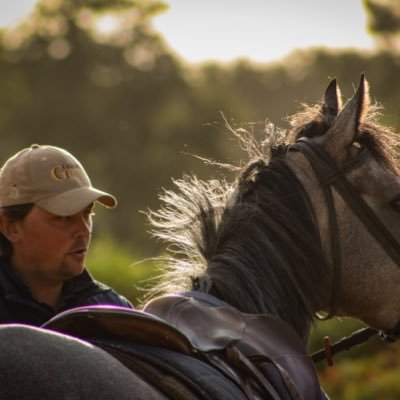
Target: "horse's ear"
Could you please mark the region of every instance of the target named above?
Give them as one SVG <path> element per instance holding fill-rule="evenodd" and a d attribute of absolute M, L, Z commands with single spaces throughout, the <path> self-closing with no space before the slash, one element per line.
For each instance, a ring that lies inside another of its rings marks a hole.
<path fill-rule="evenodd" d="M 341 94 L 336 79 L 333 79 L 328 86 L 325 92 L 324 96 L 324 100 L 322 106 L 322 110 L 323 114 L 328 115 L 335 117 L 337 116 L 342 106 Z"/>
<path fill-rule="evenodd" d="M 368 84 L 363 74 L 362 73 L 358 88 L 354 95 L 344 107 L 337 117 L 330 129 L 324 135 L 323 144 L 325 148 L 338 163 L 346 157 L 346 150 L 353 142 L 358 132 L 359 126 L 368 108 L 369 102 Z"/>

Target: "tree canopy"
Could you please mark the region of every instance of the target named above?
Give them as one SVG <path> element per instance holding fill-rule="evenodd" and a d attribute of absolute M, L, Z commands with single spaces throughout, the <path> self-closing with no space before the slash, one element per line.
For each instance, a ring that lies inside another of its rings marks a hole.
<path fill-rule="evenodd" d="M 357 81 L 359 74 L 364 71 L 371 82 L 374 96 L 386 105 L 385 122 L 396 126 L 398 95 L 396 75 L 398 70 L 398 55 L 383 51 L 370 54 L 349 50 L 337 52 L 322 48 L 295 52 L 279 63 L 260 65 L 242 59 L 231 65 L 207 64 L 190 66 L 172 52 L 152 25 L 152 17 L 167 8 L 163 2 L 151 0 L 120 0 L 111 2 L 104 0 L 41 0 L 30 17 L 16 28 L 0 31 L 0 129 L 2 141 L 0 156 L 3 160 L 21 148 L 36 143 L 47 143 L 67 148 L 82 161 L 96 185 L 115 194 L 119 200 L 118 209 L 111 211 L 97 209 L 98 230 L 103 230 L 136 249 L 142 256 L 155 255 L 160 249 L 159 244 L 153 241 L 147 232 L 146 217 L 141 211 L 158 206 L 157 195 L 161 187 L 169 187 L 172 179 L 191 172 L 207 177 L 222 173 L 200 161 L 193 154 L 227 162 L 239 163 L 241 154 L 228 138 L 224 117 L 233 125 L 262 129 L 267 119 L 282 128 L 288 128 L 286 117 L 297 110 L 300 102 L 318 101 L 331 77 L 337 77 L 346 97 L 352 95 L 352 83 Z"/>

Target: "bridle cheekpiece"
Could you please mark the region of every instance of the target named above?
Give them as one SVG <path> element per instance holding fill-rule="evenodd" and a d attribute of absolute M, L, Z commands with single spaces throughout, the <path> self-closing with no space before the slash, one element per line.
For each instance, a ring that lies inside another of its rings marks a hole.
<path fill-rule="evenodd" d="M 347 173 L 362 163 L 368 154 L 368 149 L 361 149 L 359 153 L 346 162 L 343 166 L 338 167 L 335 162 L 322 146 L 309 138 L 301 137 L 294 144 L 290 145 L 288 150 L 300 152 L 307 158 L 315 173 L 323 191 L 328 211 L 333 270 L 332 277 L 332 287 L 330 309 L 326 317 L 321 319 L 329 319 L 336 314 L 340 288 L 341 272 L 342 266 L 339 231 L 332 189 L 333 187 L 380 245 L 391 259 L 400 267 L 400 244 L 362 197 L 359 192 L 349 181 L 346 177 Z M 365 328 L 355 333 L 349 338 L 345 338 L 349 343 L 337 347 L 336 352 L 349 347 L 351 338 L 358 345 L 361 337 L 366 340 L 378 331 L 371 328 Z M 379 333 L 385 341 L 394 341 L 400 337 L 400 324 L 391 331 Z M 330 351 L 334 350 L 332 345 Z"/>

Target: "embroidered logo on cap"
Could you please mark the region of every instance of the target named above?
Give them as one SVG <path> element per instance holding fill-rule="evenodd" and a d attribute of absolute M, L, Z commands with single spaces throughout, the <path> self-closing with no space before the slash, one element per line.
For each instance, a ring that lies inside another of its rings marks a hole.
<path fill-rule="evenodd" d="M 65 180 L 72 178 L 77 178 L 79 182 L 84 182 L 85 180 L 85 176 L 83 170 L 77 165 L 59 165 L 51 169 L 50 174 L 51 178 L 56 181 L 60 181 Z"/>

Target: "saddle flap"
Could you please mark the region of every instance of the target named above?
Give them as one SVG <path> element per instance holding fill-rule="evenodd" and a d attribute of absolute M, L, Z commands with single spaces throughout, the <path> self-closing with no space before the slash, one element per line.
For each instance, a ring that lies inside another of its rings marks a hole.
<path fill-rule="evenodd" d="M 294 382 L 296 390 L 300 393 L 304 399 L 318 399 L 321 395 L 321 390 L 314 366 L 303 342 L 287 324 L 273 316 L 244 314 L 246 322 L 246 330 L 242 341 L 238 344 L 238 348 L 248 357 L 251 359 L 260 355 L 267 355 L 280 370 L 281 376 L 289 389 Z"/>
<path fill-rule="evenodd" d="M 272 316 L 264 314 L 256 315 L 242 313 L 233 308 L 225 306 L 209 306 L 192 298 L 178 295 L 168 295 L 151 300 L 143 310 L 156 315 L 169 323 L 185 334 L 196 349 L 206 352 L 225 349 L 233 343 L 249 360 L 261 359 L 268 360 L 276 367 L 286 387 L 292 394 L 292 398 L 317 399 L 321 397 L 320 387 L 313 364 L 307 352 L 304 344 L 294 331 L 284 322 Z M 262 367 L 262 362 L 259 366 L 267 378 L 276 383 L 276 379 Z"/>
<path fill-rule="evenodd" d="M 201 351 L 206 352 L 223 349 L 242 338 L 245 328 L 245 322 L 240 312 L 232 308 L 224 307 L 209 307 L 191 298 L 184 297 L 179 295 L 168 295 L 154 299 L 145 305 L 144 310 L 163 319 L 180 331 L 187 337 L 194 348 Z"/>
<path fill-rule="evenodd" d="M 120 339 L 148 345 L 164 347 L 185 354 L 189 355 L 193 353 L 193 348 L 187 338 L 174 327 L 157 317 L 146 312 L 114 306 L 87 306 L 68 310 L 57 315 L 43 325 L 42 328 L 53 330 L 84 339 Z"/>

